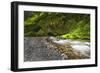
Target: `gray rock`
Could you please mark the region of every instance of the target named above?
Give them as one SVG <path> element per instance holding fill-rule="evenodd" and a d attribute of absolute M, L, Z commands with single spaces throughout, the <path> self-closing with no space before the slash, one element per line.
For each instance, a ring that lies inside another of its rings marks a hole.
<path fill-rule="evenodd" d="M 61 60 L 62 58 L 61 54 L 56 50 L 54 49 L 56 48 L 51 47 L 48 43 L 47 45 L 46 38 L 47 37 L 25 37 L 24 40 L 24 59 L 25 63 L 27 61 L 42 61 L 55 60 Z"/>

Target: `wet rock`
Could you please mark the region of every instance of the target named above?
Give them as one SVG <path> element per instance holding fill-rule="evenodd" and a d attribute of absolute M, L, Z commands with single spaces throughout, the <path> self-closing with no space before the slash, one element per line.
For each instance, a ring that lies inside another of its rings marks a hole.
<path fill-rule="evenodd" d="M 56 50 L 54 50 L 56 49 L 51 46 L 49 45 L 48 44 L 46 41 L 46 38 L 44 37 L 25 37 L 24 40 L 24 61 L 41 61 L 54 60 L 61 60 L 62 58 L 61 54 Z"/>

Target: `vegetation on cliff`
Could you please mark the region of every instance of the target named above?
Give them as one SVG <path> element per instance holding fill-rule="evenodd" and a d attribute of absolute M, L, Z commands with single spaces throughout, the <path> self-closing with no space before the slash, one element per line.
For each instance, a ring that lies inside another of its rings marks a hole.
<path fill-rule="evenodd" d="M 25 11 L 24 14 L 24 36 L 27 37 L 43 36 L 53 36 L 65 39 L 67 38 L 74 39 L 90 39 L 90 15 L 88 14 L 71 13 L 64 13 L 48 12 L 39 12 Z"/>

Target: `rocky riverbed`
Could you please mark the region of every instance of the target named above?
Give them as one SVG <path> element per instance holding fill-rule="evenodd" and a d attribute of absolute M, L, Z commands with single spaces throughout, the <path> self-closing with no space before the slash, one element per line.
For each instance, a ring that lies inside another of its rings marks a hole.
<path fill-rule="evenodd" d="M 90 58 L 90 42 L 77 40 L 66 39 L 62 39 L 58 40 L 54 37 L 48 37 L 50 38 L 44 37 L 25 37 L 24 40 L 24 60 L 25 62 L 30 61 L 41 61 L 56 60 L 63 60 L 68 59 L 66 60 L 71 59 L 85 59 Z M 73 54 L 70 54 L 71 53 Z"/>
<path fill-rule="evenodd" d="M 46 38 L 44 37 L 25 37 L 24 40 L 24 61 L 40 61 L 53 60 L 61 60 L 62 58 L 61 54 L 56 50 L 54 50 L 56 49 L 52 47 L 46 42 Z"/>

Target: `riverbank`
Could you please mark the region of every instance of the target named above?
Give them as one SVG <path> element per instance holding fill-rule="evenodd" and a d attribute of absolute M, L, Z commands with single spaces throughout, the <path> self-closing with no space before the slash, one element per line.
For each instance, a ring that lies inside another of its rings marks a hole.
<path fill-rule="evenodd" d="M 24 61 L 41 61 L 56 60 L 62 60 L 77 59 L 85 59 L 90 58 L 90 42 L 86 41 L 83 40 L 83 41 L 78 40 L 64 39 L 57 40 L 55 37 L 48 37 L 50 38 L 44 37 L 25 37 L 24 40 Z"/>

